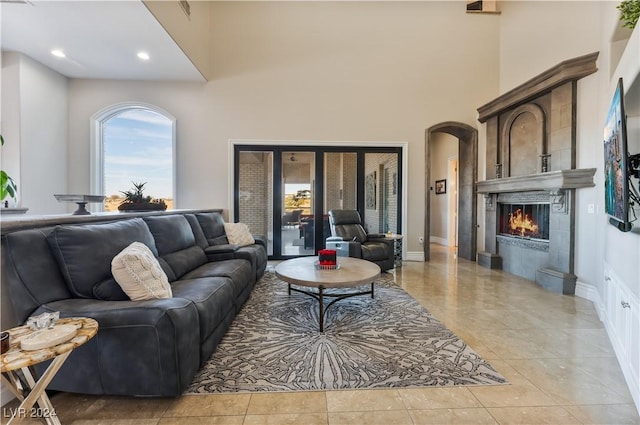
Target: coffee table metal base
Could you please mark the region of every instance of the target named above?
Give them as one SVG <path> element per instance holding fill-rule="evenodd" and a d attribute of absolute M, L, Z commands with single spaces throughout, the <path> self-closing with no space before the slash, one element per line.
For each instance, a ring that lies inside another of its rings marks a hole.
<path fill-rule="evenodd" d="M 288 284 L 288 294 L 291 295 L 292 290 L 315 298 L 319 303 L 319 331 L 324 333 L 324 321 L 325 315 L 329 307 L 336 303 L 338 301 L 348 298 L 361 295 L 371 295 L 371 298 L 374 298 L 374 284 L 372 281 L 371 285 L 371 289 L 368 291 L 351 292 L 338 294 L 326 293 L 324 292 L 326 288 L 320 284 L 318 287 L 318 293 L 292 287 L 292 284 Z M 324 298 L 334 298 L 325 307 L 324 303 Z"/>

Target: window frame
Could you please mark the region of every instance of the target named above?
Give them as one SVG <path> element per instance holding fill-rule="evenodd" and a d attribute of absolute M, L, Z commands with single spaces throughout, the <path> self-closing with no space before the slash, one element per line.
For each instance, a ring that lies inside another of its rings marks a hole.
<path fill-rule="evenodd" d="M 142 102 L 121 102 L 102 109 L 91 116 L 90 123 L 90 188 L 91 194 L 104 195 L 104 148 L 103 131 L 104 123 L 115 116 L 130 110 L 144 110 L 156 113 L 171 121 L 172 143 L 172 186 L 173 208 L 178 208 L 179 203 L 177 191 L 176 143 L 176 118 L 171 114 L 165 110 L 157 106 Z M 104 212 L 104 203 L 89 204 L 91 211 L 100 212 Z"/>

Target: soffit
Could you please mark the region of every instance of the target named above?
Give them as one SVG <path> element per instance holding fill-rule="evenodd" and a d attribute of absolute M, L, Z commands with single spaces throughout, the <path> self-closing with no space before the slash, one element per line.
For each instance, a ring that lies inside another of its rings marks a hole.
<path fill-rule="evenodd" d="M 204 78 L 141 1 L 32 1 L 27 2 L 3 2 L 0 6 L 1 28 L 0 46 L 3 51 L 16 51 L 24 54 L 69 78 L 147 80 L 205 82 Z M 56 58 L 51 53 L 51 49 L 61 49 L 67 54 L 67 58 Z M 139 51 L 146 51 L 152 58 L 148 61 L 142 61 L 136 56 Z"/>

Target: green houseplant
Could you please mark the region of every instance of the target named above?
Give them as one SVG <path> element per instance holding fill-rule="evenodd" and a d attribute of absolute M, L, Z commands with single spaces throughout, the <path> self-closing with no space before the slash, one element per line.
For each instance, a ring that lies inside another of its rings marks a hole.
<path fill-rule="evenodd" d="M 0 200 L 4 205 L 8 197 L 14 200 L 14 204 L 17 200 L 17 185 L 13 179 L 3 170 L 0 170 Z M 4 146 L 4 139 L 2 135 L 0 135 L 0 146 Z"/>
<path fill-rule="evenodd" d="M 133 186 L 132 190 L 125 191 L 121 191 L 125 199 L 118 207 L 118 211 L 161 211 L 166 210 L 167 206 L 163 200 L 159 199 L 154 199 L 150 196 L 144 196 L 144 187 L 147 182 L 140 183 L 132 182 Z"/>
<path fill-rule="evenodd" d="M 620 19 L 623 23 L 623 27 L 631 29 L 634 29 L 639 19 L 640 15 L 640 0 L 624 0 L 616 7 L 620 12 Z"/>

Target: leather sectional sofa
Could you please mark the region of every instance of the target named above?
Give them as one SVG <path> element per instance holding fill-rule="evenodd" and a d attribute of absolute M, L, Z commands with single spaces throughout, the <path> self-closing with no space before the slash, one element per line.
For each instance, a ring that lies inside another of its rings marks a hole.
<path fill-rule="evenodd" d="M 46 312 L 59 311 L 61 317 L 91 317 L 99 322 L 99 333 L 86 344 L 75 350 L 51 383 L 49 389 L 77 393 L 146 396 L 178 396 L 188 387 L 199 368 L 211 355 L 264 272 L 267 260 L 266 248 L 262 239 L 256 237 L 256 244 L 240 248 L 227 242 L 222 217 L 218 212 L 196 212 L 192 213 L 169 213 L 97 223 L 62 225 L 15 231 L 2 235 L 2 284 L 7 286 L 17 323 L 24 323 L 28 317 Z M 131 301 L 111 275 L 111 259 L 135 240 L 144 243 L 157 258 L 171 285 L 173 298 Z M 40 364 L 37 370 L 42 371 L 47 364 Z"/>

